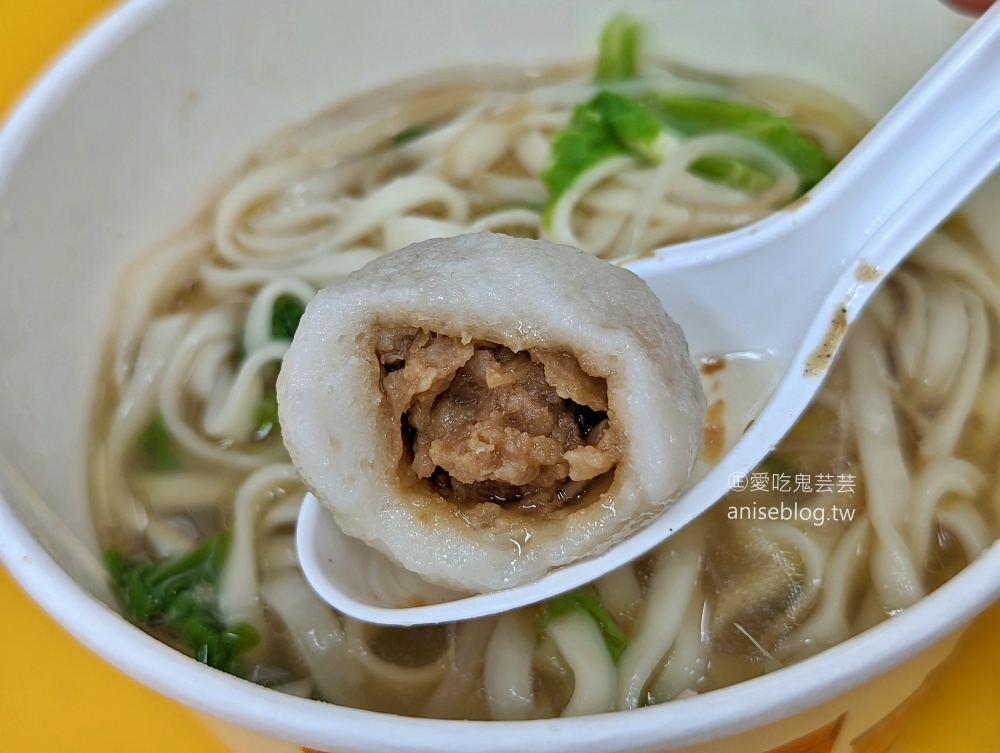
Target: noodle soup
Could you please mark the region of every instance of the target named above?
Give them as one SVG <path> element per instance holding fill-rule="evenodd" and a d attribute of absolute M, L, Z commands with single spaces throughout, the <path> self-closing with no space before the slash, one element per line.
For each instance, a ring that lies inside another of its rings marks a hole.
<path fill-rule="evenodd" d="M 772 80 L 721 80 L 647 62 L 643 77 L 593 85 L 591 67 L 559 67 L 540 74 L 494 71 L 392 88 L 353 101 L 269 142 L 193 228 L 139 260 L 128 272 L 93 428 L 92 503 L 119 590 L 154 589 L 180 571 L 197 595 L 175 607 L 177 592 L 156 591 L 170 608 L 126 606 L 124 612 L 158 636 L 210 664 L 284 692 L 375 710 L 437 718 L 524 719 L 597 713 L 668 702 L 778 670 L 862 631 L 912 604 L 974 558 L 995 538 L 996 520 L 988 480 L 1000 420 L 986 398 L 998 380 L 993 355 L 999 250 L 986 248 L 958 220 L 942 230 L 896 275 L 854 330 L 821 396 L 777 450 L 715 509 L 647 557 L 569 595 L 495 618 L 410 630 L 372 627 L 335 613 L 310 592 L 296 565 L 293 527 L 304 490 L 284 452 L 274 407 L 274 378 L 304 305 L 319 289 L 376 257 L 418 240 L 481 230 L 561 240 L 608 260 L 623 262 L 660 246 L 751 223 L 800 196 L 860 136 L 857 119 L 841 101 Z M 736 362 L 722 354 L 698 355 L 710 403 L 703 461 L 716 462 L 735 437 L 713 383 Z M 559 152 L 594 116 L 617 134 L 605 160 L 580 166 L 567 181 L 551 168 Z M 662 155 L 654 139 L 632 143 L 613 127 L 617 101 L 598 100 L 605 90 L 661 116 L 672 142 Z M 732 128 L 692 132 L 692 122 L 719 118 L 719 112 L 780 134 L 778 142 L 813 149 L 804 168 L 781 149 Z M 649 87 L 663 99 L 642 100 Z"/>

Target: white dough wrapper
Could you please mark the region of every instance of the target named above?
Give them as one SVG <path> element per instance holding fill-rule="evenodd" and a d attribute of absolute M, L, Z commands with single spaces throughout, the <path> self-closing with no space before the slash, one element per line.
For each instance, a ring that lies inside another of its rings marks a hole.
<path fill-rule="evenodd" d="M 536 580 L 550 570 L 601 551 L 635 531 L 672 502 L 685 487 L 701 444 L 705 399 L 683 335 L 642 280 L 632 273 L 566 246 L 489 234 L 424 241 L 376 260 L 315 297 L 307 307 L 278 378 L 279 416 L 285 443 L 305 483 L 334 515 L 343 532 L 361 539 L 432 583 L 467 592 L 491 592 Z M 382 370 L 375 346 L 378 331 L 405 325 L 465 340 L 486 340 L 516 352 L 536 349 L 559 350 L 575 355 L 584 370 L 607 381 L 608 416 L 620 433 L 621 456 L 608 489 L 587 505 L 553 517 L 535 518 L 503 508 L 487 525 L 446 500 L 410 470 L 398 419 L 394 419 L 381 384 Z"/>

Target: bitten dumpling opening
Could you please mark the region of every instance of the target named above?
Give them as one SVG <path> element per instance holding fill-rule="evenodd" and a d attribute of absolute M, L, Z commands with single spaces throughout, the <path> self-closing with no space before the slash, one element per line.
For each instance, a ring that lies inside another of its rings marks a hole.
<path fill-rule="evenodd" d="M 466 341 L 414 327 L 391 327 L 380 331 L 376 353 L 383 370 L 381 386 L 389 402 L 393 418 L 399 423 L 405 458 L 413 474 L 447 502 L 486 522 L 492 518 L 495 504 L 531 517 L 550 517 L 594 500 L 591 487 L 608 484 L 621 455 L 617 424 L 608 414 L 607 380 L 586 372 L 572 353 L 534 348 L 519 352 L 490 341 Z"/>

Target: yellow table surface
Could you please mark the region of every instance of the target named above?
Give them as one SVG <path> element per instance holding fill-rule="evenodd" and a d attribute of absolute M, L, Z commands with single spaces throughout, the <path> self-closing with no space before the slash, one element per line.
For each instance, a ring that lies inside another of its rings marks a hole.
<path fill-rule="evenodd" d="M 202 753 L 256 752 L 253 742 L 234 745 L 233 734 L 226 735 L 229 744 L 223 744 L 194 713 L 132 680 L 87 651 L 31 601 L 4 570 L 0 573 L 0 752 L 13 753 L 87 752 Z M 918 712 L 891 749 L 891 753 L 1000 752 L 1000 603 L 974 622 L 948 666 L 935 676 Z M 0 112 L 6 111 L 59 50 L 113 4 L 112 0 L 0 0 Z"/>

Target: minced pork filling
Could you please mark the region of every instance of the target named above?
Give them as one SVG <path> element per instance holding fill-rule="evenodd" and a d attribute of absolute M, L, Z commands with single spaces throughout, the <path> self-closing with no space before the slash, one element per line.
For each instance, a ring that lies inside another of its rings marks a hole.
<path fill-rule="evenodd" d="M 621 449 L 616 430 L 608 419 L 607 381 L 586 373 L 572 354 L 551 350 L 514 351 L 486 340 L 469 342 L 411 327 L 387 328 L 380 331 L 375 351 L 383 369 L 382 386 L 412 457 L 412 469 L 419 478 L 428 479 L 441 495 L 461 503 L 497 503 L 526 509 L 552 510 L 579 498 L 591 481 L 611 471 L 620 460 Z"/>

